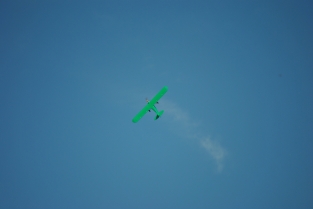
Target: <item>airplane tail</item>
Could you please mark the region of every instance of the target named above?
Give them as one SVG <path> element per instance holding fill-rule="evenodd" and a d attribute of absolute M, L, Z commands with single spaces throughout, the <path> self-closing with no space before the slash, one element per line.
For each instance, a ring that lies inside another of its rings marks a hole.
<path fill-rule="evenodd" d="M 161 118 L 161 116 L 164 112 L 164 110 L 163 110 L 159 112 L 158 112 L 155 118 L 156 121 L 160 116 Z"/>

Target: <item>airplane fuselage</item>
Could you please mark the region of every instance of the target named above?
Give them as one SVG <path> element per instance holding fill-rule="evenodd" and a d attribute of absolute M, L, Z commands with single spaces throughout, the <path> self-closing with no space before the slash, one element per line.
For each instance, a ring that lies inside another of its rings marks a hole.
<path fill-rule="evenodd" d="M 159 114 L 159 112 L 155 106 L 154 104 L 152 107 L 152 110 L 157 114 Z"/>
<path fill-rule="evenodd" d="M 152 109 L 158 116 L 159 112 L 155 105 L 153 105 L 151 109 Z M 149 104 L 149 101 L 146 102 Z"/>

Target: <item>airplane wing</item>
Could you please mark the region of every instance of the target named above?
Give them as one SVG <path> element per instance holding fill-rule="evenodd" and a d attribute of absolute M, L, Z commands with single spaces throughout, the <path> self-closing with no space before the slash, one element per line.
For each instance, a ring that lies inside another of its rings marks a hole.
<path fill-rule="evenodd" d="M 166 86 L 164 86 L 160 91 L 160 92 L 148 103 L 153 105 L 157 102 L 158 102 L 159 99 L 168 91 L 168 87 Z"/>
<path fill-rule="evenodd" d="M 146 106 L 134 117 L 132 121 L 135 123 L 139 121 L 151 108 L 152 110 L 153 105 L 168 91 L 168 87 L 166 86 L 164 86 L 160 91 Z"/>
<path fill-rule="evenodd" d="M 150 103 L 148 104 L 131 120 L 135 123 L 137 122 L 152 108 L 153 104 Z"/>

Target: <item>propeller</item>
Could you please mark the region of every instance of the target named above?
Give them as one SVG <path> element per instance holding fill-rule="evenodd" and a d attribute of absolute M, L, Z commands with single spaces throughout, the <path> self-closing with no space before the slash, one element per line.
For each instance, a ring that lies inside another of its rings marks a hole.
<path fill-rule="evenodd" d="M 150 99 L 146 98 L 146 102 L 149 102 L 149 100 Z M 159 102 L 156 102 L 156 104 L 159 104 Z"/>

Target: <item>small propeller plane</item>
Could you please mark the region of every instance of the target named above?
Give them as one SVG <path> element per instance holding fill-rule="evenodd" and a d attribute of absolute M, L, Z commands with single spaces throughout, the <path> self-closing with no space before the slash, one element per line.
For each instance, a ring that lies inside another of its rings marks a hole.
<path fill-rule="evenodd" d="M 155 105 L 156 104 L 158 104 L 158 100 L 168 91 L 168 87 L 166 86 L 164 86 L 154 98 L 150 101 L 146 98 L 146 102 L 148 103 L 132 120 L 133 123 L 135 123 L 139 121 L 149 110 L 150 113 L 151 109 L 156 113 L 155 121 L 156 120 L 164 113 L 164 110 L 158 111 L 158 110 Z"/>

